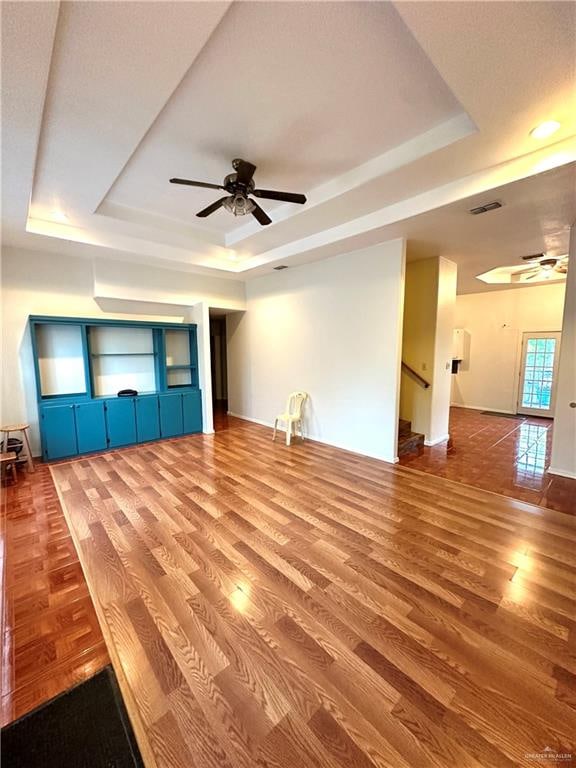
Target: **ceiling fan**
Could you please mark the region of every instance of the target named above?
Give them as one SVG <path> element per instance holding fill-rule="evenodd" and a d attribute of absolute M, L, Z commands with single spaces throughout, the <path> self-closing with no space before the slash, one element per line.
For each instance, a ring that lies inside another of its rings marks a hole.
<path fill-rule="evenodd" d="M 257 166 L 241 159 L 235 159 L 231 162 L 235 172 L 227 175 L 222 185 L 177 178 L 170 179 L 170 183 L 220 190 L 225 190 L 228 194 L 208 206 L 195 215 L 203 218 L 209 216 L 221 207 L 225 208 L 236 216 L 240 216 L 251 213 L 261 225 L 269 225 L 272 221 L 266 213 L 250 195 L 260 198 L 302 204 L 306 203 L 306 195 L 269 190 L 256 189 L 253 177 Z"/>
<path fill-rule="evenodd" d="M 543 253 L 528 255 L 521 257 L 524 261 L 528 262 L 532 265 L 526 269 L 515 272 L 512 277 L 516 282 L 532 280 L 536 278 L 543 279 L 560 279 L 553 273 L 566 274 L 568 269 L 568 256 L 556 257 L 549 257 Z"/>

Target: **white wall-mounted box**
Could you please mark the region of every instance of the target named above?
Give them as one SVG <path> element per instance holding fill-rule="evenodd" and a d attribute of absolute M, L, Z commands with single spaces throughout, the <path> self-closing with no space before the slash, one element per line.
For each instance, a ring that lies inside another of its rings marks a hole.
<path fill-rule="evenodd" d="M 460 328 L 456 328 L 453 332 L 453 343 L 452 358 L 455 360 L 464 360 L 464 354 L 465 330 Z"/>

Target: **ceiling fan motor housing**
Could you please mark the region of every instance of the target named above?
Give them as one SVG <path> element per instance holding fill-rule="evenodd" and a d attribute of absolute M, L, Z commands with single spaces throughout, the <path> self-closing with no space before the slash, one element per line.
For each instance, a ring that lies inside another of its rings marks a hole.
<path fill-rule="evenodd" d="M 224 188 L 231 193 L 239 192 L 237 193 L 251 194 L 255 187 L 254 181 L 250 179 L 250 182 L 246 183 L 239 182 L 237 173 L 227 174 L 224 180 Z"/>

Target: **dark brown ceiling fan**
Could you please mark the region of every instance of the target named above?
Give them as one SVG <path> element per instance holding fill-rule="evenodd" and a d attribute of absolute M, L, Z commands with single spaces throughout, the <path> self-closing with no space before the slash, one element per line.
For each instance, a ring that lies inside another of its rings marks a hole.
<path fill-rule="evenodd" d="M 222 185 L 177 178 L 170 179 L 170 183 L 220 190 L 225 190 L 228 194 L 208 206 L 195 215 L 203 218 L 209 216 L 221 207 L 225 208 L 236 216 L 244 215 L 251 213 L 261 225 L 269 225 L 272 221 L 266 213 L 250 195 L 263 199 L 268 199 L 301 204 L 307 203 L 305 195 L 271 190 L 256 189 L 253 177 L 257 166 L 241 159 L 235 159 L 231 162 L 235 172 L 226 176 Z"/>
<path fill-rule="evenodd" d="M 537 279 L 558 279 L 557 274 L 566 274 L 568 269 L 568 256 L 553 257 L 549 257 L 544 253 L 521 256 L 522 260 L 527 262 L 531 265 L 526 269 L 515 272 L 513 282 L 520 282 Z"/>

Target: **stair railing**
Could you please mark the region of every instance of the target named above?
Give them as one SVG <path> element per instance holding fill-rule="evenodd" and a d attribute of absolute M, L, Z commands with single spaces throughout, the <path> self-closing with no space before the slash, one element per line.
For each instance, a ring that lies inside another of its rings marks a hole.
<path fill-rule="evenodd" d="M 412 378 L 421 386 L 426 389 L 430 387 L 430 383 L 421 376 L 413 369 L 402 360 L 402 371 L 404 372 Z"/>

